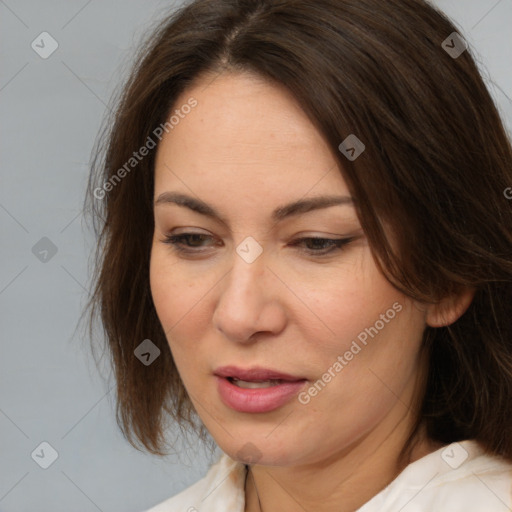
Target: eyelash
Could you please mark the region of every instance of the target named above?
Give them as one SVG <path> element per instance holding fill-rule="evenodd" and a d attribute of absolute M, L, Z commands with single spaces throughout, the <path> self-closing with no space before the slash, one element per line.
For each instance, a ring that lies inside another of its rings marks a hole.
<path fill-rule="evenodd" d="M 333 239 L 318 237 L 302 237 L 289 244 L 294 247 L 299 245 L 305 241 L 319 241 L 328 242 L 331 247 L 323 251 L 303 249 L 300 251 L 310 255 L 321 257 L 328 255 L 335 251 L 343 250 L 343 246 L 344 246 L 353 241 L 355 237 L 351 237 L 343 239 Z M 199 254 L 206 251 L 191 249 L 187 244 L 184 248 L 181 240 L 189 240 L 192 236 L 207 238 L 212 238 L 211 236 L 198 233 L 182 233 L 184 234 L 172 235 L 166 235 L 162 242 L 171 246 L 172 246 L 172 249 L 180 253 L 191 254 Z"/>

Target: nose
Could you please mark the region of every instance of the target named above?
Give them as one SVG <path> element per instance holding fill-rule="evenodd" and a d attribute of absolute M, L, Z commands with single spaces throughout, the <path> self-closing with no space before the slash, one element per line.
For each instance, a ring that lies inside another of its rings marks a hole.
<path fill-rule="evenodd" d="M 245 261 L 235 253 L 233 259 L 233 266 L 224 279 L 219 284 L 219 296 L 213 317 L 213 326 L 227 338 L 239 343 L 247 343 L 254 340 L 253 335 L 257 333 L 277 334 L 284 328 L 286 317 L 282 300 L 282 294 L 286 288 L 267 265 L 263 254 L 250 264 Z"/>

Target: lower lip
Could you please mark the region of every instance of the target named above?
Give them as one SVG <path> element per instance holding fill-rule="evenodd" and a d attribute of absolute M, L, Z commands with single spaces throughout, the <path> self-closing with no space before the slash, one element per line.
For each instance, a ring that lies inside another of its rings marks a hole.
<path fill-rule="evenodd" d="M 305 386 L 306 380 L 296 381 L 284 381 L 280 384 L 270 387 L 253 389 L 241 388 L 233 384 L 226 378 L 215 376 L 217 380 L 217 385 L 219 394 L 225 405 L 239 412 L 258 413 L 268 412 L 276 409 L 288 402 Z"/>

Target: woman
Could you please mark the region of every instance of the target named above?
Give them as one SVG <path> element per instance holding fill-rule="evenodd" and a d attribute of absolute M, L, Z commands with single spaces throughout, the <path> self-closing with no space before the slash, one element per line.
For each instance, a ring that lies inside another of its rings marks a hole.
<path fill-rule="evenodd" d="M 141 51 L 94 162 L 89 197 L 100 235 L 95 289 L 90 312 L 101 316 L 117 382 L 118 421 L 128 440 L 155 454 L 164 455 L 166 418 L 196 430 L 204 440 L 208 432 L 224 453 L 201 481 L 155 507 L 150 512 L 307 510 L 348 512 L 508 510 L 512 505 L 512 210 L 504 192 L 512 182 L 512 150 L 503 125 L 464 40 L 444 16 L 420 0 L 197 0 L 165 19 Z"/>

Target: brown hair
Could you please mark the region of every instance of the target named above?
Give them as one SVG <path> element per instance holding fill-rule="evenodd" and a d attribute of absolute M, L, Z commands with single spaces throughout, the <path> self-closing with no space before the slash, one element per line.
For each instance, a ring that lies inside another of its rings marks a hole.
<path fill-rule="evenodd" d="M 469 49 L 456 58 L 446 52 L 441 43 L 456 30 L 452 22 L 425 2 L 414 0 L 197 0 L 164 19 L 139 51 L 136 64 L 95 149 L 86 206 L 92 216 L 99 239 L 89 325 L 100 315 L 117 384 L 117 422 L 134 447 L 134 436 L 150 452 L 161 455 L 166 439 L 166 417 L 181 426 L 191 426 L 205 439 L 204 426 L 196 424 L 193 408 L 181 381 L 153 305 L 149 284 L 149 262 L 153 231 L 154 149 L 105 193 L 105 185 L 169 116 L 178 96 L 205 72 L 251 72 L 288 88 L 337 155 L 344 178 L 356 202 L 357 212 L 377 263 L 390 282 L 414 299 L 432 303 L 467 286 L 477 290 L 469 308 L 452 326 L 425 329 L 422 348 L 428 357 L 428 376 L 418 419 L 404 451 L 421 426 L 431 439 L 444 443 L 476 438 L 488 452 L 512 458 L 512 211 L 503 191 L 512 184 L 512 149 L 503 125 Z M 337 147 L 349 134 L 355 134 L 367 148 L 354 162 L 346 159 Z M 143 365 L 134 355 L 134 349 L 148 337 L 162 352 L 150 366 Z M 395 253 L 383 231 L 383 223 L 389 223 L 398 243 Z"/>

